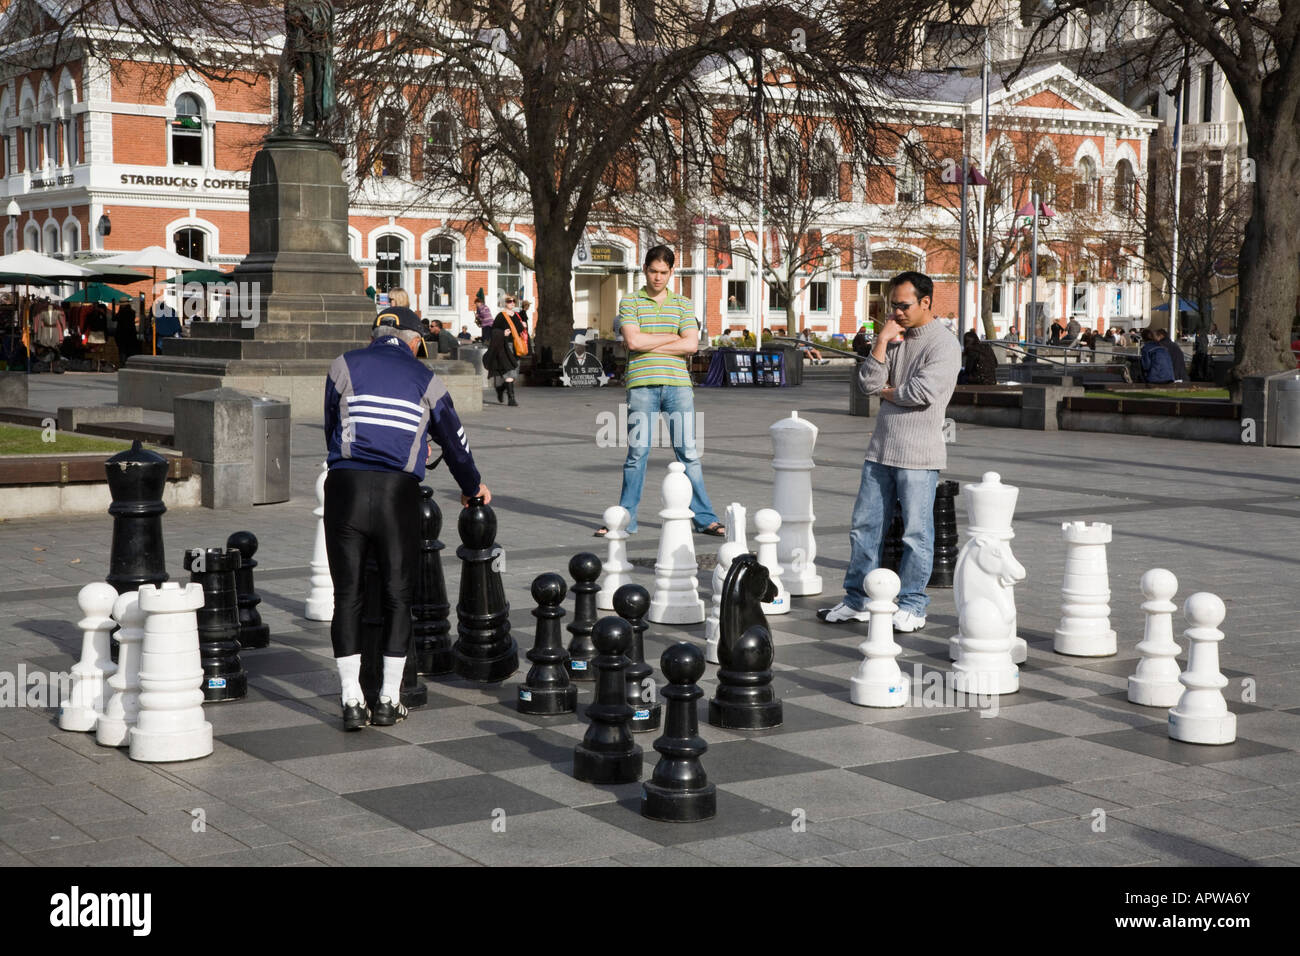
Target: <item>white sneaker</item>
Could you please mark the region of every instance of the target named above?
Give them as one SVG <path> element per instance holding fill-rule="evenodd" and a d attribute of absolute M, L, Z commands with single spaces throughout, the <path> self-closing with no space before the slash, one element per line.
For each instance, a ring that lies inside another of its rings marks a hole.
<path fill-rule="evenodd" d="M 864 622 L 870 620 L 870 613 L 864 610 L 859 611 L 842 602 L 831 608 L 822 608 L 817 611 L 817 617 L 821 620 L 828 623 L 839 623 L 849 621 L 857 621 Z"/>
<path fill-rule="evenodd" d="M 894 631 L 900 633 L 910 633 L 924 628 L 926 624 L 926 617 L 922 615 L 917 615 L 907 610 L 899 610 L 894 613 L 892 620 Z"/>

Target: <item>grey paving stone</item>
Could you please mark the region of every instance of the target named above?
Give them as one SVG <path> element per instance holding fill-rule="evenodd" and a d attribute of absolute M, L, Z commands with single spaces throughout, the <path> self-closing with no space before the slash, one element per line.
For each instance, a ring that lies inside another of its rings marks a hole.
<path fill-rule="evenodd" d="M 792 818 L 759 803 L 719 788 L 717 796 L 717 815 L 712 819 L 689 823 L 672 823 L 650 820 L 640 816 L 640 796 L 615 802 L 578 808 L 580 812 L 661 846 L 681 845 L 721 837 L 736 836 L 788 825 Z"/>
<path fill-rule="evenodd" d="M 897 726 L 892 723 L 887 725 L 864 726 L 856 725 L 793 734 L 772 738 L 768 742 L 774 747 L 817 760 L 827 766 L 846 767 L 946 752 L 945 746 L 886 729 Z"/>
<path fill-rule="evenodd" d="M 1168 762 L 1188 765 L 1205 764 L 1281 752 L 1281 748 L 1240 737 L 1231 744 L 1215 746 L 1187 743 L 1169 738 L 1167 727 L 1156 726 L 1088 735 L 1085 739 L 1108 746 L 1150 756 Z"/>
<path fill-rule="evenodd" d="M 250 848 L 202 857 L 200 861 L 202 866 L 227 867 L 272 867 L 303 863 L 318 864 L 320 861 L 299 847 L 289 843 L 280 843 Z"/>
<path fill-rule="evenodd" d="M 923 854 L 909 857 L 902 856 L 887 847 L 881 847 L 832 855 L 828 859 L 842 866 L 857 867 L 965 867 L 969 865 L 938 853 Z"/>
<path fill-rule="evenodd" d="M 731 792 L 774 808 L 788 815 L 801 808 L 809 821 L 817 822 L 845 817 L 855 817 L 877 810 L 896 809 L 934 802 L 932 798 L 919 792 L 896 785 L 866 771 L 897 764 L 877 764 L 867 768 L 820 771 L 773 779 L 755 780 L 722 786 Z M 864 783 L 862 776 L 873 778 Z M 921 760 L 938 758 L 916 758 Z"/>
<path fill-rule="evenodd" d="M 489 824 L 498 810 L 507 817 L 557 808 L 556 802 L 491 774 L 473 774 L 445 779 L 349 793 L 345 797 L 359 806 L 377 813 L 410 830 L 431 830 L 475 821 Z"/>
<path fill-rule="evenodd" d="M 471 859 L 490 865 L 553 865 L 585 860 L 597 860 L 656 849 L 657 843 L 597 819 L 587 812 L 563 808 L 505 817 L 503 830 L 494 829 L 492 819 L 429 829 L 426 835 Z"/>
<path fill-rule="evenodd" d="M 1060 781 L 1044 774 L 1018 768 L 986 756 L 997 751 L 1016 752 L 1016 748 L 1004 747 L 978 755 L 959 752 L 848 768 L 850 772 L 861 774 L 940 800 L 955 800 L 1049 785 Z"/>
<path fill-rule="evenodd" d="M 677 846 L 680 850 L 710 864 L 724 866 L 765 866 L 791 862 L 791 858 L 784 854 L 760 845 L 740 836 L 729 836 L 684 843 Z"/>
<path fill-rule="evenodd" d="M 71 867 L 166 866 L 176 864 L 175 860 L 162 851 L 146 843 L 138 837 L 131 836 L 94 842 L 85 842 L 72 845 L 30 850 L 26 854 L 36 865 Z"/>
<path fill-rule="evenodd" d="M 397 786 L 471 774 L 475 772 L 473 768 L 416 746 L 409 745 L 401 747 L 384 747 L 357 753 L 339 754 L 284 760 L 279 763 L 282 768 L 321 787 L 340 793 Z"/>
<path fill-rule="evenodd" d="M 359 857 L 357 861 L 359 865 L 368 866 L 437 867 L 471 865 L 478 864 L 446 847 L 426 839 L 423 844 L 401 849 L 389 850 Z"/>
<path fill-rule="evenodd" d="M 991 748 L 981 751 L 982 756 L 1031 771 L 1071 782 L 1122 776 L 1134 773 L 1164 769 L 1169 766 L 1167 762 L 1081 739 L 1065 738 Z"/>
<path fill-rule="evenodd" d="M 985 809 L 1020 823 L 1032 823 L 1060 819 L 1067 811 L 1027 798 L 1024 794 L 1003 793 L 969 798 L 961 802 Z"/>

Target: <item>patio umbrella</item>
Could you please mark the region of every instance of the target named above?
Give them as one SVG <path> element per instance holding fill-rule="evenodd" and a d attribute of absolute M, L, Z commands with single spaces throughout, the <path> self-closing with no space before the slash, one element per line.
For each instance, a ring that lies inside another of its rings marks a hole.
<path fill-rule="evenodd" d="M 119 266 L 104 266 L 102 258 L 95 255 L 82 253 L 71 256 L 67 261 L 89 269 L 94 273 L 94 280 L 102 283 L 123 284 L 131 284 L 149 279 L 149 274 L 144 272 Z"/>
<path fill-rule="evenodd" d="M 29 250 L 20 251 L 0 257 L 0 274 L 7 274 L 11 283 L 46 285 L 51 284 L 51 280 L 70 280 L 85 279 L 93 274 L 88 270 L 74 264 Z M 30 329 L 30 305 L 19 309 L 23 330 L 23 341 L 28 350 L 28 370 L 30 371 L 34 330 Z"/>
<path fill-rule="evenodd" d="M 64 299 L 64 303 L 114 303 L 130 299 L 131 295 L 98 282 L 93 282 Z"/>
<path fill-rule="evenodd" d="M 189 284 L 197 284 L 206 287 L 210 285 L 225 283 L 231 280 L 231 274 L 212 269 L 204 269 L 190 270 L 180 273 L 167 281 L 177 287 L 179 303 L 179 291 Z M 205 313 L 202 309 L 198 316 L 206 318 Z M 200 302 L 205 304 L 205 297 L 200 297 Z"/>
<path fill-rule="evenodd" d="M 208 269 L 207 264 L 155 245 L 135 252 L 125 252 L 99 260 L 98 265 L 134 268 L 148 268 L 152 270 L 154 286 L 157 286 L 157 269 L 184 270 Z M 151 343 L 151 354 L 156 354 L 156 326 L 152 328 Z"/>

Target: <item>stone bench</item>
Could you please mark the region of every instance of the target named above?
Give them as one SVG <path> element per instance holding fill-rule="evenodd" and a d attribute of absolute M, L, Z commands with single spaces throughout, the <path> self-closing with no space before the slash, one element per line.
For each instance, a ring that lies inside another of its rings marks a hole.
<path fill-rule="evenodd" d="M 108 486 L 105 462 L 113 455 L 105 453 L 17 456 L 0 458 L 0 512 L 8 518 L 19 518 L 69 514 L 105 514 L 112 501 Z M 168 456 L 169 465 L 163 500 L 169 508 L 198 506 L 200 499 L 200 480 L 190 459 L 178 456 Z"/>

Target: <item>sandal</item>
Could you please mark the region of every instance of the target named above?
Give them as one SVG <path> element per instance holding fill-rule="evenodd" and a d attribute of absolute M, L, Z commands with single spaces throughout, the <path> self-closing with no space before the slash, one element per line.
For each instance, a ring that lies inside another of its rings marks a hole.
<path fill-rule="evenodd" d="M 716 521 L 706 528 L 696 529 L 696 533 L 710 536 L 721 537 L 726 537 L 726 531 L 725 526 Z"/>
<path fill-rule="evenodd" d="M 593 533 L 593 537 L 601 538 L 605 538 L 608 533 L 608 527 L 602 526 Z"/>

